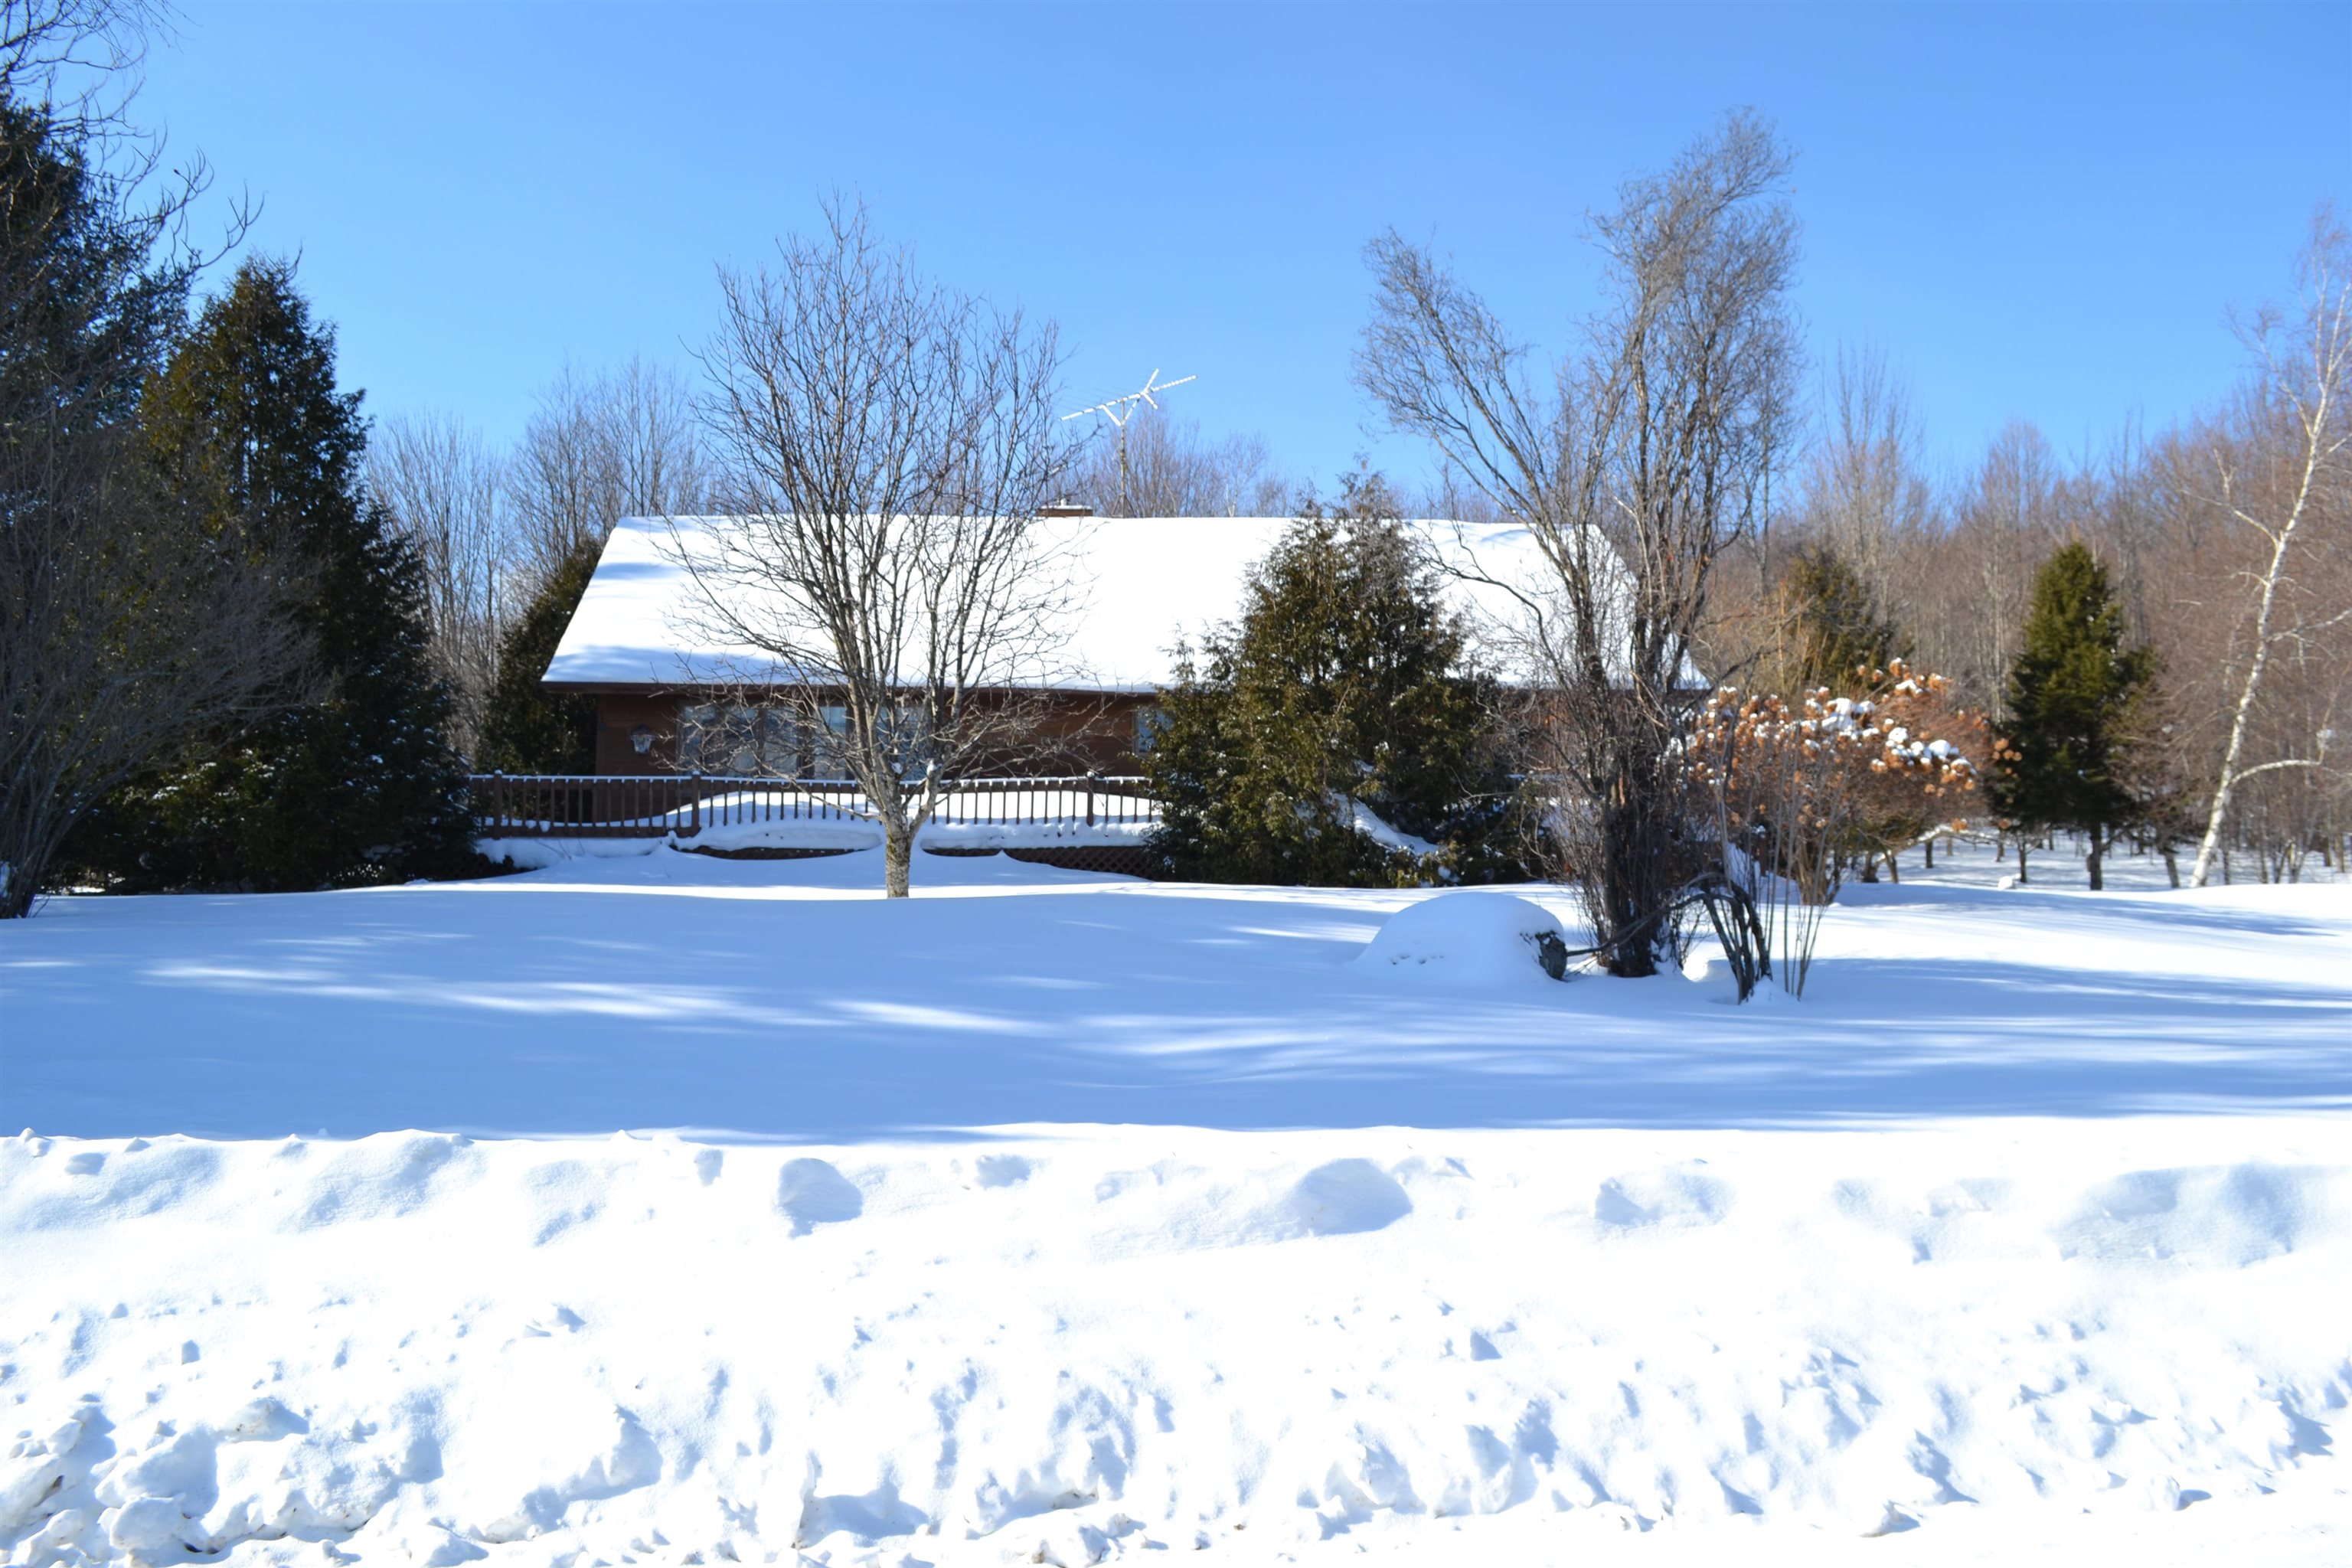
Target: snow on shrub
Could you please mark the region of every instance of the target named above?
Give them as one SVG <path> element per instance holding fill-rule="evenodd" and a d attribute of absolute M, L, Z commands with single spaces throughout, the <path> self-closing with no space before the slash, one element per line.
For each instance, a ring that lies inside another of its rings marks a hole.
<path fill-rule="evenodd" d="M 1865 686 L 1859 696 L 1840 696 L 1824 688 L 1803 693 L 1795 704 L 1778 695 L 1721 688 L 1697 715 L 1689 741 L 1692 777 L 1718 804 L 1726 839 L 1752 854 L 1770 870 L 1795 881 L 1806 904 L 1832 900 L 1848 863 L 1891 853 L 1936 830 L 1965 826 L 1965 798 L 1979 786 L 1975 757 L 1989 756 L 1989 733 L 1982 715 L 1954 705 L 1943 677 L 1916 674 L 1897 658 L 1885 668 L 1857 670 Z"/>
<path fill-rule="evenodd" d="M 1465 891 L 1432 898 L 1408 906 L 1391 917 L 1354 962 L 1358 968 L 1383 975 L 1403 974 L 1438 984 L 1471 988 L 1549 984 L 1553 976 L 1544 963 L 1547 938 L 1564 957 L 1567 944 L 1562 926 L 1549 911 L 1525 899 L 1500 893 Z"/>
<path fill-rule="evenodd" d="M 1871 862 L 1937 829 L 1963 827 L 1963 798 L 1976 791 L 1979 773 L 1971 757 L 1988 755 L 1989 732 L 1981 715 L 1954 706 L 1942 677 L 1916 675 L 1899 658 L 1884 668 L 1858 668 L 1859 695 L 1840 696 L 1824 687 L 1804 693 L 1796 705 L 1776 694 L 1749 694 L 1724 686 L 1699 710 L 1686 742 L 1690 780 L 1702 799 L 1712 799 L 1727 875 L 1748 896 L 1760 922 L 1762 945 L 1784 990 L 1801 996 L 1822 909 L 1833 900 L 1849 864 Z"/>

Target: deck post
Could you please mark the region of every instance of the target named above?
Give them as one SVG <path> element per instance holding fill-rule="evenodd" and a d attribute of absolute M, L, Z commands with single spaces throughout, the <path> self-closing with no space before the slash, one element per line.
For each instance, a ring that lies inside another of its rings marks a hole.
<path fill-rule="evenodd" d="M 692 771 L 690 787 L 692 795 L 690 816 L 689 837 L 698 836 L 701 825 L 701 784 L 702 776 L 698 768 Z"/>
<path fill-rule="evenodd" d="M 1095 770 L 1090 769 L 1086 775 L 1086 806 L 1085 820 L 1087 826 L 1094 826 L 1096 822 L 1096 791 L 1098 776 Z"/>

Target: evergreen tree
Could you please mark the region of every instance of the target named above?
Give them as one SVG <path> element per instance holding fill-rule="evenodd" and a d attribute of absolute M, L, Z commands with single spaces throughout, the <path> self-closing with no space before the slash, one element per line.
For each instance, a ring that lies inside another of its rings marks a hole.
<path fill-rule="evenodd" d="M 1782 581 L 1782 605 L 1789 646 L 1785 675 L 1802 691 L 1826 687 L 1848 695 L 1870 683 L 1867 672 L 1909 656 L 1910 645 L 1892 621 L 1881 616 L 1869 590 L 1849 563 L 1827 545 L 1812 544 L 1797 551 Z"/>
<path fill-rule="evenodd" d="M 510 772 L 585 773 L 594 771 L 596 703 L 593 695 L 550 693 L 540 684 L 593 574 L 603 548 L 593 537 L 583 539 L 542 586 L 521 618 L 508 631 L 499 647 L 497 675 L 484 713 L 482 766 Z"/>
<path fill-rule="evenodd" d="M 142 416 L 154 463 L 211 530 L 238 529 L 299 564 L 284 586 L 289 608 L 312 646 L 310 678 L 281 717 L 202 759 L 118 792 L 85 841 L 83 858 L 138 888 L 236 887 L 284 889 L 351 885 L 460 869 L 471 857 L 462 770 L 443 738 L 450 700 L 429 666 L 421 565 L 412 542 L 396 533 L 357 480 L 366 433 L 358 394 L 336 391 L 332 328 L 314 322 L 286 261 L 247 260 L 222 293 L 209 300 L 143 398 Z"/>
<path fill-rule="evenodd" d="M 1241 620 L 1208 638 L 1199 661 L 1181 649 L 1177 683 L 1160 696 L 1164 721 L 1145 761 L 1163 812 L 1154 846 L 1170 873 L 1193 879 L 1333 885 L 1396 885 L 1517 874 L 1508 811 L 1511 784 L 1494 741 L 1495 685 L 1468 668 L 1461 626 L 1444 605 L 1435 571 L 1394 517 L 1377 479 L 1353 480 L 1336 512 L 1312 502 L 1247 581 Z M 1424 851 L 1380 834 L 1378 822 L 1433 847 Z"/>
<path fill-rule="evenodd" d="M 1996 811 L 2028 831 L 2069 828 L 2088 837 L 2086 863 L 2091 889 L 2103 887 L 2103 850 L 2118 829 L 2131 823 L 2137 805 L 2123 776 L 2136 718 L 2154 676 L 2151 650 L 2124 647 L 2121 608 L 2113 599 L 2107 575 L 2079 539 L 2058 550 L 2037 573 L 2022 649 L 2007 679 L 2009 719 L 2000 728 L 1992 796 Z"/>

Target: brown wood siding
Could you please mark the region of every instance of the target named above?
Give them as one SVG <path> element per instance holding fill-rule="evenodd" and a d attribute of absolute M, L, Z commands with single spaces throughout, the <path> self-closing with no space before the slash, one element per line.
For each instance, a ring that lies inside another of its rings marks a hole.
<path fill-rule="evenodd" d="M 1126 774 L 1141 771 L 1134 746 L 1139 714 L 1156 703 L 1153 693 L 1054 693 L 1038 737 L 1042 749 L 1029 757 L 1006 757 L 979 770 L 982 773 L 1097 773 Z M 598 691 L 594 757 L 596 774 L 624 776 L 676 773 L 679 769 L 678 739 L 681 709 L 698 701 L 737 700 L 681 692 L 656 693 Z M 651 750 L 639 755 L 630 737 L 641 726 L 653 732 Z"/>

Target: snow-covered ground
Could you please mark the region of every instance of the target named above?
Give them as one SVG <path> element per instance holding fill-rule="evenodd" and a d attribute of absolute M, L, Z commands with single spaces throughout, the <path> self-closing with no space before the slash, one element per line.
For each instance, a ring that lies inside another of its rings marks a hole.
<path fill-rule="evenodd" d="M 2171 893 L 2143 866 L 2098 897 L 2056 856 L 2014 890 L 1981 851 L 1851 895 L 1830 917 L 1805 1001 L 1734 1008 L 1721 982 L 1507 979 L 1446 958 L 1446 921 L 1371 942 L 1387 916 L 1424 895 L 1159 887 L 988 859 L 921 858 L 914 900 L 880 901 L 876 858 L 738 863 L 660 850 L 475 884 L 288 897 L 61 900 L 0 931 L 0 1118 L 36 1130 L 0 1152 L 0 1542 L 6 1561 L 511 1562 L 1085 1563 L 1208 1547 L 1206 1561 L 1568 1563 L 2346 1562 L 2352 1502 L 2338 1457 L 2352 1401 L 2352 889 L 2341 882 Z M 1536 913 L 1452 923 L 1514 942 Z"/>

